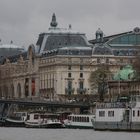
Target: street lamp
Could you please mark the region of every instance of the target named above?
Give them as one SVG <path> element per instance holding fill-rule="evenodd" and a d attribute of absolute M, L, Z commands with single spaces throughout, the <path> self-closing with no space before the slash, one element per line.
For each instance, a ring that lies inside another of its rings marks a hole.
<path fill-rule="evenodd" d="M 119 73 L 118 78 L 119 78 L 118 83 L 118 88 L 119 88 L 118 90 L 119 94 L 118 92 L 118 97 L 117 98 L 119 99 L 121 93 L 120 84 L 121 75 Z"/>

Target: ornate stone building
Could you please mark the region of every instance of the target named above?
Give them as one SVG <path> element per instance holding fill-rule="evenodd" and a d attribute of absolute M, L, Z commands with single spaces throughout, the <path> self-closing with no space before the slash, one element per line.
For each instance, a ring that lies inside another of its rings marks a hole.
<path fill-rule="evenodd" d="M 0 97 L 7 98 L 42 98 L 50 100 L 55 100 L 60 99 L 60 100 L 77 98 L 79 96 L 90 95 L 95 94 L 91 89 L 89 79 L 91 72 L 97 70 L 99 66 L 104 65 L 111 71 L 110 80 L 112 80 L 113 75 L 124 66 L 127 64 L 132 64 L 135 59 L 135 55 L 139 52 L 140 42 L 140 32 L 139 28 L 135 28 L 134 31 L 124 33 L 110 36 L 106 37 L 103 36 L 103 32 L 99 29 L 97 31 L 95 40 L 88 41 L 84 33 L 74 32 L 70 24 L 68 29 L 62 28 L 58 28 L 55 15 L 54 13 L 52 19 L 50 26 L 47 33 L 40 33 L 37 41 L 36 46 L 30 44 L 28 51 L 14 56 L 8 57 L 2 61 L 0 67 Z"/>
<path fill-rule="evenodd" d="M 24 52 L 24 53 L 12 56 L 7 58 L 3 60 L 1 65 L 0 68 L 0 97 L 3 98 L 23 98 L 35 96 L 38 96 L 39 86 L 38 67 L 37 58 L 35 57 L 35 53 L 34 46 L 30 45 L 32 46 L 29 46 L 28 52 Z"/>

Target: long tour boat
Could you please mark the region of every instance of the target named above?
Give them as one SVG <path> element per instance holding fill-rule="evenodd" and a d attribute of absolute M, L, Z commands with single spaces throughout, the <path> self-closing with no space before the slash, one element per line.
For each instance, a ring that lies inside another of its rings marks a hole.
<path fill-rule="evenodd" d="M 100 103 L 96 105 L 96 108 L 95 119 L 92 119 L 93 127 L 96 130 L 106 130 L 129 131 L 140 131 L 140 95 L 131 96 L 129 101 L 124 101 L 124 100 L 126 97 L 121 98 L 124 99 L 117 102 L 101 103 Z"/>
<path fill-rule="evenodd" d="M 69 115 L 67 120 L 64 121 L 65 127 L 68 128 L 77 128 L 82 129 L 80 128 L 87 129 L 92 129 L 93 128 L 91 120 L 94 119 L 95 115 L 91 114 L 73 114 Z"/>

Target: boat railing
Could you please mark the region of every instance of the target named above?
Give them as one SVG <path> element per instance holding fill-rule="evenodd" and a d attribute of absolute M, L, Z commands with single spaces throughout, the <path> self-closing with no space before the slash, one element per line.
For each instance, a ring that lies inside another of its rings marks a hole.
<path fill-rule="evenodd" d="M 112 103 L 98 103 L 96 104 L 96 108 L 99 108 L 97 109 L 102 108 L 100 109 L 105 108 L 125 108 L 129 106 L 129 104 L 125 102 L 114 102 Z"/>

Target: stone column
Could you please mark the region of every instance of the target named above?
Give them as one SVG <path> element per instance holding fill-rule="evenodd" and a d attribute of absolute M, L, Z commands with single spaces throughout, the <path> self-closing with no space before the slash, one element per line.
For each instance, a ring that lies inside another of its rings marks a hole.
<path fill-rule="evenodd" d="M 29 90 L 29 95 L 27 96 L 31 97 L 32 95 L 31 91 L 32 93 L 32 78 L 29 78 L 29 88 L 28 86 Z"/>
<path fill-rule="evenodd" d="M 14 98 L 17 98 L 17 82 L 15 80 L 14 85 Z"/>
<path fill-rule="evenodd" d="M 21 98 L 25 98 L 25 80 L 23 79 L 21 83 Z"/>
<path fill-rule="evenodd" d="M 39 77 L 35 77 L 35 96 L 38 97 L 40 96 L 39 93 L 40 95 L 39 90 Z"/>

